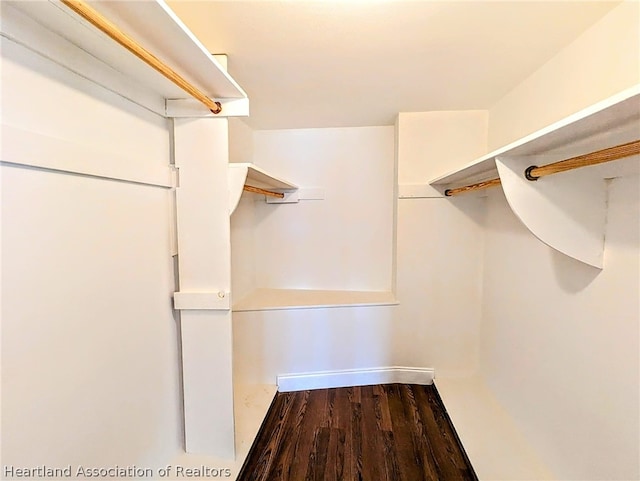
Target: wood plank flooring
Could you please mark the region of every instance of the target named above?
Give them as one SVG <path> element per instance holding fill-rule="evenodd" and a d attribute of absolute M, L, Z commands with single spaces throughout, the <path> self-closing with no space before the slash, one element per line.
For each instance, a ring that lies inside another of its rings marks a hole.
<path fill-rule="evenodd" d="M 295 392 L 277 394 L 239 475 L 238 481 L 422 481 L 477 480 L 475 473 L 460 443 L 435 386 L 392 384 Z"/>

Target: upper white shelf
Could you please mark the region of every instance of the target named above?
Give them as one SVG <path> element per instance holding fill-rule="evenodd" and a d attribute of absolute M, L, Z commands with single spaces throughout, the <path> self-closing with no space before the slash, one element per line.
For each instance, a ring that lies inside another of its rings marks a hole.
<path fill-rule="evenodd" d="M 621 143 L 637 139 L 640 132 L 640 85 L 637 85 L 616 95 L 576 113 L 540 130 L 486 155 L 456 170 L 443 175 L 429 181 L 429 185 L 438 186 L 442 191 L 444 186 L 459 186 L 498 177 L 495 159 L 501 156 L 523 156 L 565 152 L 570 156 L 605 148 Z"/>
<path fill-rule="evenodd" d="M 66 67 L 129 98 L 133 96 L 141 98 L 132 99 L 159 113 L 165 114 L 165 101 L 169 99 L 187 99 L 189 95 L 58 1 L 3 1 L 2 36 L 21 44 Z M 213 99 L 246 99 L 247 95 L 235 81 L 169 7 L 163 0 L 129 1 L 114 1 L 103 0 L 88 2 L 91 6 L 125 33 L 191 83 Z M 135 95 L 139 91 L 150 91 L 161 99 L 160 106 L 155 105 L 150 95 Z"/>

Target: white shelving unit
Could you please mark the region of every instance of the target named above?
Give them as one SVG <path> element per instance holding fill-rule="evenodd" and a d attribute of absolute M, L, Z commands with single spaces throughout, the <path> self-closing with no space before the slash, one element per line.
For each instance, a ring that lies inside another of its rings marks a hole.
<path fill-rule="evenodd" d="M 540 166 L 634 141 L 640 139 L 640 84 L 622 92 L 478 159 L 461 168 L 431 180 L 429 184 L 444 195 L 446 189 L 459 187 L 499 177 L 501 184 L 510 207 L 528 229 L 541 241 L 560 252 L 599 269 L 603 268 L 607 195 L 607 179 L 640 173 L 640 156 L 636 155 L 610 162 L 542 178 L 534 182 L 526 179 L 525 170 L 531 166 Z"/>
<path fill-rule="evenodd" d="M 366 291 L 272 288 L 262 287 L 253 289 L 247 294 L 234 301 L 232 307 L 233 312 L 327 308 L 397 305 L 398 303 L 392 291 Z M 266 201 L 270 203 L 288 203 L 297 202 L 301 199 L 323 199 L 324 193 L 319 189 L 301 189 L 296 185 L 273 175 L 252 163 L 229 163 L 230 211 L 232 214 L 240 200 L 245 184 L 264 189 L 285 194 L 285 199 L 274 199 L 267 196 Z"/>
<path fill-rule="evenodd" d="M 233 377 L 233 357 L 231 340 L 229 204 L 228 192 L 228 117 L 248 115 L 249 101 L 244 91 L 162 0 L 132 1 L 88 1 L 90 7 L 210 99 L 222 103 L 222 112 L 216 115 L 158 72 L 57 0 L 35 2 L 7 1 L 2 4 L 0 29 L 3 47 L 18 52 L 34 53 L 46 62 L 52 62 L 98 86 L 154 113 L 175 120 L 167 129 L 167 146 L 171 135 L 174 165 L 158 166 L 152 171 L 136 165 L 137 158 L 117 161 L 87 145 L 46 138 L 42 133 L 3 124 L 3 162 L 23 164 L 53 171 L 175 188 L 176 250 L 167 253 L 167 258 L 178 253 L 179 291 L 174 294 L 174 307 L 180 311 L 185 450 L 180 462 L 187 464 L 194 454 L 231 463 L 238 462 L 245 456 L 273 396 L 275 386 L 238 386 Z M 245 166 L 248 178 L 264 182 L 270 176 L 256 168 Z M 293 184 L 277 185 L 289 189 Z M 74 115 L 72 105 L 67 115 Z"/>
<path fill-rule="evenodd" d="M 169 117 L 213 115 L 178 87 L 59 2 L 50 0 L 37 2 L 11 1 L 3 2 L 3 17 L 2 36 L 22 45 L 84 77 L 89 79 L 158 114 Z M 202 91 L 223 104 L 222 116 L 248 114 L 248 96 L 223 67 L 163 1 L 156 1 L 130 2 L 90 1 L 92 7 L 116 25 L 125 33 Z M 10 22 L 3 22 L 6 17 Z"/>
<path fill-rule="evenodd" d="M 233 301 L 232 310 L 236 312 L 325 308 L 397 305 L 398 303 L 392 291 L 365 291 L 274 288 L 261 287 L 252 290 L 247 294 Z M 320 189 L 300 189 L 297 185 L 271 174 L 252 163 L 229 163 L 230 213 L 234 212 L 240 200 L 244 184 L 271 191 L 284 193 L 285 197 L 281 199 L 266 197 L 266 203 L 294 203 L 304 199 L 324 199 L 324 192 Z"/>

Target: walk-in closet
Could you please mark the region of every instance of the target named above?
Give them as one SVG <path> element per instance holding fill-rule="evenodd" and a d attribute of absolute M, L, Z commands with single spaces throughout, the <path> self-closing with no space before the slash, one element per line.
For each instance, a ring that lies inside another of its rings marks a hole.
<path fill-rule="evenodd" d="M 214 1 L 2 0 L 0 4 L 1 58 L 0 216 L 1 238 L 1 466 L 3 479 L 292 479 L 356 480 L 413 479 L 548 480 L 640 480 L 640 3 L 636 1 Z M 343 445 L 380 458 L 381 470 L 341 451 Z M 302 420 L 324 423 L 315 432 Z M 437 467 L 420 468 L 429 455 Z M 414 447 L 394 442 L 406 435 Z M 431 442 L 435 428 L 444 443 Z M 448 456 L 453 467 L 437 464 Z"/>

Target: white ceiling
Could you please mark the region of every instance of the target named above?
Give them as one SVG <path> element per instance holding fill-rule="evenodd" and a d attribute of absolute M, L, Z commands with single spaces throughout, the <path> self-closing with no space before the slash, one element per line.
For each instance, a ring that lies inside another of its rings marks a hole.
<path fill-rule="evenodd" d="M 386 0 L 318 1 L 195 1 L 173 0 L 169 4 L 212 53 L 228 53 L 230 73 L 248 93 L 251 101 L 251 117 L 246 122 L 255 129 L 391 125 L 398 112 L 488 108 L 616 5 L 617 1 L 403 1 Z"/>

